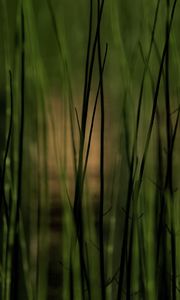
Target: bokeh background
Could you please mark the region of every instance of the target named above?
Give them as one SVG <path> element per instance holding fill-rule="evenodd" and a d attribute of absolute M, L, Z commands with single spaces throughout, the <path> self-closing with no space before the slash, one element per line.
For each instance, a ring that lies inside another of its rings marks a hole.
<path fill-rule="evenodd" d="M 103 299 L 100 262 L 101 252 L 99 248 L 99 207 L 102 184 L 100 177 L 102 150 L 100 142 L 101 138 L 101 103 L 99 98 L 96 111 L 82 199 L 83 205 L 83 248 L 90 285 L 91 296 L 82 291 L 81 264 L 73 214 L 73 209 L 77 177 L 74 163 L 80 157 L 80 147 L 81 125 L 86 61 L 89 27 L 90 1 L 54 0 L 21 0 L 0 0 L 0 169 L 1 173 L 0 204 L 0 299 L 55 299 Z M 180 71 L 180 41 L 179 37 L 180 17 L 180 4 L 173 1 L 137 0 L 133 1 L 105 0 L 100 29 L 102 59 L 108 46 L 107 55 L 103 73 L 105 118 L 104 125 L 104 215 L 103 219 L 105 280 L 104 287 L 107 299 L 179 299 L 179 272 L 180 262 L 178 254 L 179 248 L 179 182 L 180 154 L 179 113 Z M 98 85 L 100 80 L 98 55 L 96 51 L 90 89 L 84 152 L 86 154 L 89 134 Z M 97 1 L 93 0 L 92 35 L 91 50 L 97 27 Z M 147 137 L 157 90 L 158 94 L 151 135 Z M 174 3 L 176 5 L 169 40 L 167 34 Z M 142 90 L 141 114 L 138 118 L 138 106 Z M 162 61 L 164 44 L 166 48 L 162 71 L 160 66 Z M 153 35 L 152 50 L 148 60 L 148 53 Z M 156 27 L 152 26 L 157 11 Z M 139 120 L 138 136 L 135 126 Z M 158 75 L 160 71 L 160 83 L 158 87 Z M 126 204 L 131 199 L 130 209 Z M 124 259 L 124 270 L 120 267 Z M 123 258 L 123 244 L 126 250 Z M 121 280 L 123 288 L 119 293 Z M 130 162 L 134 156 L 132 169 Z M 143 174 L 140 172 L 144 162 Z M 147 153 L 145 146 L 148 140 Z"/>

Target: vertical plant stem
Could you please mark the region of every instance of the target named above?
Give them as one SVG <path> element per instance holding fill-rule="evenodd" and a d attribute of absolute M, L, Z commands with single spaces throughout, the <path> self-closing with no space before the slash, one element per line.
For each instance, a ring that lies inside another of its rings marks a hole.
<path fill-rule="evenodd" d="M 104 254 L 104 129 L 105 123 L 104 102 L 104 94 L 103 73 L 102 57 L 101 50 L 101 38 L 100 29 L 99 27 L 98 38 L 98 62 L 99 66 L 100 88 L 100 101 L 101 113 L 100 144 L 100 197 L 99 218 L 99 244 L 100 252 L 99 250 L 100 256 L 100 266 L 101 296 L 103 300 L 106 300 L 106 296 L 105 275 Z M 98 0 L 98 17 L 99 19 L 100 9 L 100 0 Z"/>
<path fill-rule="evenodd" d="M 25 86 L 25 41 L 24 20 L 24 16 L 23 7 L 21 7 L 21 95 L 20 114 L 20 118 L 19 139 L 18 160 L 18 169 L 17 196 L 16 210 L 15 221 L 15 226 L 14 231 L 15 229 L 14 246 L 14 254 L 13 267 L 14 271 L 13 278 L 14 283 L 13 284 L 14 289 L 13 293 L 15 293 L 17 298 L 18 296 L 18 290 L 16 290 L 19 284 L 20 276 L 19 269 L 20 265 L 20 261 L 19 250 L 20 250 L 19 243 L 19 224 L 20 212 L 22 193 L 22 181 L 23 159 L 23 154 L 24 132 L 24 108 Z"/>

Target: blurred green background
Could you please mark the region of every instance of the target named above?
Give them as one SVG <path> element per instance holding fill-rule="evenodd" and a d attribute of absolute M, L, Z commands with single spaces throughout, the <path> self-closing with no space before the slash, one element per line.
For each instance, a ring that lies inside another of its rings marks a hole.
<path fill-rule="evenodd" d="M 90 299 L 82 296 L 80 277 L 79 246 L 76 245 L 76 233 L 72 210 L 77 179 L 77 175 L 73 168 L 73 161 L 79 157 L 80 135 L 77 118 L 81 124 L 83 101 L 83 95 L 89 26 L 90 1 L 54 0 L 45 1 L 41 0 L 1 0 L 0 5 L 0 167 L 1 174 L 0 237 L 0 300 L 19 299 L 35 299 L 40 300 L 51 299 Z M 104 149 L 104 212 L 110 211 L 104 216 L 104 255 L 107 299 L 179 299 L 179 255 L 179 188 L 180 148 L 179 135 L 180 43 L 179 33 L 180 23 L 180 3 L 177 1 L 169 42 L 169 55 L 168 70 L 164 60 L 156 110 L 146 158 L 143 176 L 140 181 L 141 171 L 158 78 L 159 69 L 167 36 L 166 32 L 168 7 L 171 14 L 174 1 L 137 0 L 133 1 L 105 0 L 101 28 L 101 40 L 102 58 L 108 45 L 107 57 L 103 74 L 104 86 L 105 120 Z M 101 108 L 99 100 L 97 107 L 83 197 L 84 250 L 88 267 L 92 299 L 103 299 L 100 284 L 98 217 L 101 185 L 99 172 L 101 152 L 100 146 Z M 98 56 L 96 52 L 90 93 L 85 144 L 86 151 L 95 98 L 100 78 L 99 73 Z M 123 290 L 121 298 L 117 298 L 119 279 L 119 267 L 122 255 L 123 237 L 127 215 L 128 221 L 125 270 L 123 280 Z M 170 142 L 175 139 L 172 155 L 173 193 L 165 183 L 168 174 L 168 154 L 172 148 L 168 144 L 168 132 L 170 132 Z M 136 131 L 137 114 L 144 70 L 145 74 L 137 139 L 134 143 Z M 147 61 L 149 47 L 152 35 L 155 12 L 158 2 L 159 7 L 155 32 L 150 59 Z M 97 1 L 93 0 L 92 42 L 97 28 Z M 130 155 L 134 154 L 132 186 L 128 185 L 131 176 Z M 128 214 L 126 209 L 128 194 L 132 188 L 131 206 Z M 167 111 L 167 100 L 169 96 L 170 111 Z M 169 79 L 169 92 L 167 92 L 167 75 Z M 12 77 L 12 87 L 10 83 L 9 70 Z M 159 234 L 162 228 L 162 236 L 159 243 Z M 130 264 L 130 280 L 128 277 L 128 268 Z M 128 279 L 130 283 L 130 292 L 128 293 Z M 76 148 L 73 153 L 73 140 Z M 10 133 L 10 145 L 7 141 Z M 162 202 L 166 202 L 164 210 Z"/>

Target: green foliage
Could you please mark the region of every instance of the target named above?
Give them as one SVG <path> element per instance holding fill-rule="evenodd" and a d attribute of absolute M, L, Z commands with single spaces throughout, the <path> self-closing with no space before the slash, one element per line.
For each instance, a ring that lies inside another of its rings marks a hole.
<path fill-rule="evenodd" d="M 178 0 L 156 1 L 119 1 L 115 0 L 63 1 L 48 0 L 44 1 L 23 0 L 11 1 L 0 0 L 0 33 L 1 37 L 0 52 L 0 212 L 0 300 L 19 299 L 39 300 L 52 299 L 103 300 L 118 299 L 180 299 L 179 272 L 180 268 L 179 253 L 180 249 L 179 234 L 180 227 L 179 218 L 179 170 L 180 166 L 179 117 L 180 112 L 179 93 L 180 68 L 179 61 L 180 45 L 178 35 L 180 9 Z"/>

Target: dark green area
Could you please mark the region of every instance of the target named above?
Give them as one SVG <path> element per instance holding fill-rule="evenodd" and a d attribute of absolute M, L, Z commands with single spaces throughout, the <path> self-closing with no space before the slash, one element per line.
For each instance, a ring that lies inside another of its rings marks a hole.
<path fill-rule="evenodd" d="M 92 300 L 151 299 L 180 300 L 180 287 L 179 283 L 180 261 L 179 257 L 180 245 L 179 237 L 180 225 L 179 219 L 180 209 L 179 199 L 180 139 L 179 123 L 180 105 L 180 41 L 179 37 L 180 15 L 180 5 L 178 0 L 138 0 L 134 1 L 102 0 L 75 1 L 69 0 L 21 0 L 0 0 L 0 194 L 0 300 L 43 300 L 47 299 Z"/>

